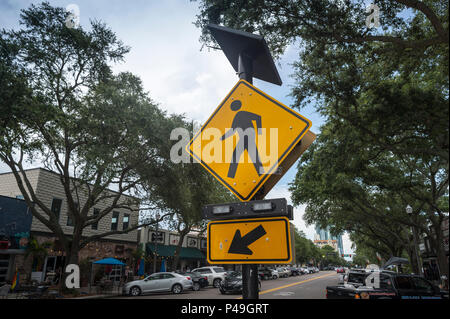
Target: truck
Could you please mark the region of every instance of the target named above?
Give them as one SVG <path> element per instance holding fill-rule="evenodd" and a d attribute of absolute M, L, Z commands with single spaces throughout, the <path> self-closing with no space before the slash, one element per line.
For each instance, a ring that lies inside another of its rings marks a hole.
<path fill-rule="evenodd" d="M 355 273 L 349 272 L 348 279 L 344 284 L 335 286 L 326 286 L 326 298 L 329 299 L 449 299 L 448 291 L 442 290 L 427 280 L 417 275 L 405 274 L 382 270 L 384 271 L 361 273 L 362 272 Z"/>

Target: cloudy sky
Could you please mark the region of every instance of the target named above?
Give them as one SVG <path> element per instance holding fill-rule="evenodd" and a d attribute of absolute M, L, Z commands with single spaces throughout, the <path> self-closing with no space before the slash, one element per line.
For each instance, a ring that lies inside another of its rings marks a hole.
<path fill-rule="evenodd" d="M 200 52 L 201 46 L 199 40 L 200 32 L 193 24 L 198 13 L 198 3 L 187 0 L 139 0 L 129 1 L 117 0 L 73 1 L 49 1 L 52 5 L 64 7 L 73 4 L 78 6 L 80 13 L 80 24 L 88 29 L 90 20 L 95 19 L 105 22 L 131 50 L 127 55 L 124 62 L 113 67 L 116 72 L 129 71 L 139 76 L 153 100 L 170 113 L 184 113 L 186 117 L 203 123 L 231 89 L 238 79 L 233 68 L 221 51 L 204 49 Z M 294 46 L 288 48 L 283 56 L 276 63 L 284 85 L 278 86 L 255 79 L 254 85 L 284 104 L 292 106 L 292 99 L 288 96 L 293 82 L 290 75 L 294 72 L 290 64 L 297 59 L 298 49 Z M 0 28 L 18 28 L 20 10 L 40 1 L 13 0 L 0 0 Z M 295 164 L 265 198 L 274 198 L 285 197 L 290 201 L 288 185 L 295 177 Z M 295 208 L 294 223 L 299 229 L 303 230 L 309 239 L 314 239 L 314 226 L 306 226 L 302 218 L 304 207 Z M 324 122 L 312 108 L 303 110 L 301 114 L 311 120 L 313 125 L 311 130 L 315 133 L 320 133 L 320 125 Z M 349 254 L 351 244 L 347 235 L 343 235 L 345 252 Z M 0 162 L 0 173 L 7 170 L 4 164 Z M 33 167 L 39 166 L 39 163 L 33 163 Z"/>

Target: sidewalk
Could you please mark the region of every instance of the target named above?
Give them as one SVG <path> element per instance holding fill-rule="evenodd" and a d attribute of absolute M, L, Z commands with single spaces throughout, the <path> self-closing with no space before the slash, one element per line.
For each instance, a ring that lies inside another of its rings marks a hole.
<path fill-rule="evenodd" d="M 55 291 L 53 298 L 48 298 L 48 295 L 44 295 L 43 298 L 37 298 L 40 299 L 103 299 L 113 297 L 122 296 L 122 286 L 118 286 L 114 287 L 112 291 L 110 292 L 97 293 L 97 286 L 92 286 L 91 288 L 87 287 L 82 287 L 77 290 L 79 294 L 78 296 L 68 297 L 70 296 L 64 296 Z M 28 293 L 20 292 L 7 293 L 9 294 L 4 298 L 0 298 L 0 299 L 28 299 L 27 294 Z"/>

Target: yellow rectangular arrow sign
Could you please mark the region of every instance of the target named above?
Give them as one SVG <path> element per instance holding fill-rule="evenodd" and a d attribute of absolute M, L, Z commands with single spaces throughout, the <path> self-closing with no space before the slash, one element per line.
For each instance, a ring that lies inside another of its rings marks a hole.
<path fill-rule="evenodd" d="M 261 218 L 230 220 L 213 221 L 208 223 L 207 230 L 207 259 L 210 264 L 225 264 L 229 263 L 252 264 L 289 264 L 292 260 L 292 253 L 290 229 L 288 217 L 270 217 L 268 218 Z"/>

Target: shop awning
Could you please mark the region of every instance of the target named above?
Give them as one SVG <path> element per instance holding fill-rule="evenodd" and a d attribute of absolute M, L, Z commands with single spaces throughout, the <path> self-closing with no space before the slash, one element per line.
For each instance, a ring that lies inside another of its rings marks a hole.
<path fill-rule="evenodd" d="M 203 252 L 196 248 L 182 247 L 180 253 L 180 258 L 185 259 L 205 259 Z M 177 246 L 171 245 L 165 245 L 157 244 L 157 255 L 163 257 L 173 257 L 176 250 Z M 146 255 L 153 255 L 155 251 L 155 244 L 151 243 L 147 243 L 146 248 Z"/>

